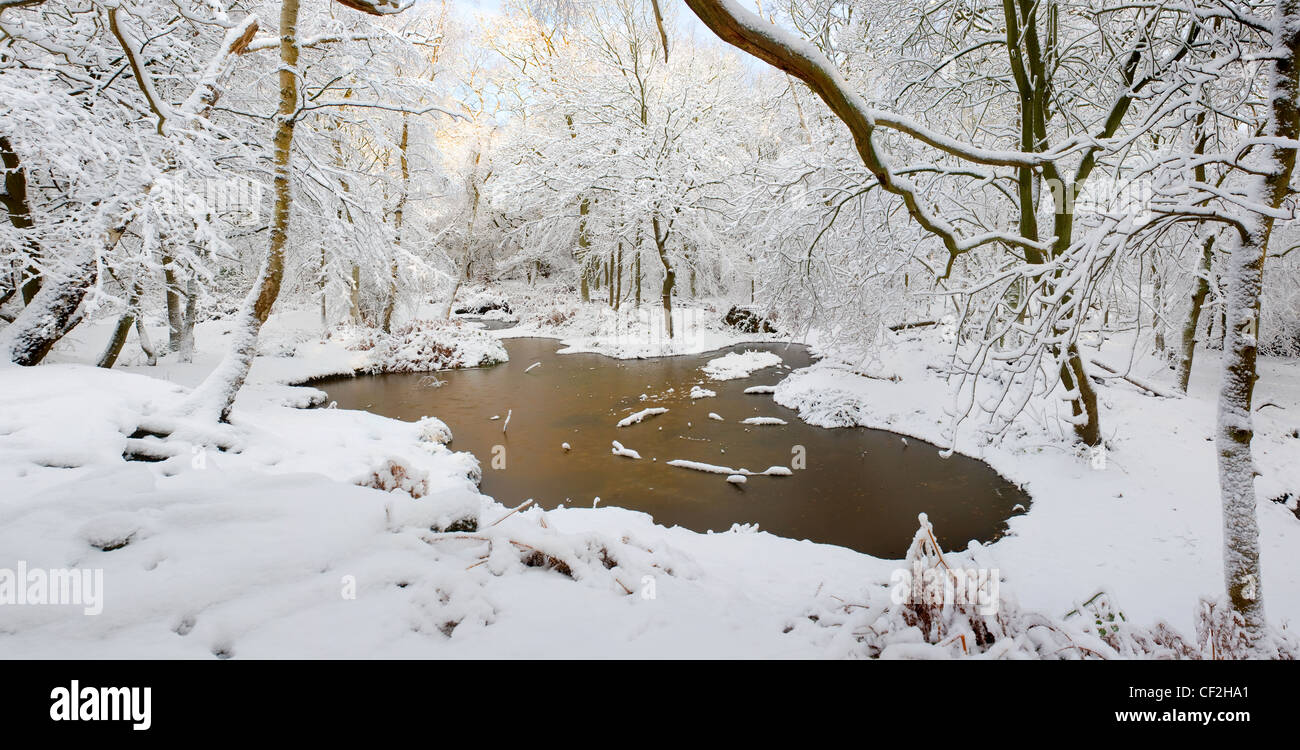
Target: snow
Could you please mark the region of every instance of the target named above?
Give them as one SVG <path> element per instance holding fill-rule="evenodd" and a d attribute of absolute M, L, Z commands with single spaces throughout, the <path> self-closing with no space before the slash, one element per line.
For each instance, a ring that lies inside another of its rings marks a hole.
<path fill-rule="evenodd" d="M 703 398 L 716 397 L 716 391 L 703 388 L 697 385 L 691 387 L 692 388 L 689 395 L 692 400 Z"/>
<path fill-rule="evenodd" d="M 640 459 L 641 457 L 637 451 L 626 448 L 618 441 L 612 441 L 612 454 L 622 456 L 634 459 Z"/>
<path fill-rule="evenodd" d="M 770 352 L 747 351 L 743 352 L 733 352 L 709 361 L 702 369 L 706 375 L 715 380 L 729 380 L 747 377 L 756 371 L 781 364 L 780 356 Z"/>
<path fill-rule="evenodd" d="M 751 417 L 742 420 L 741 423 L 748 425 L 784 425 L 788 423 L 780 418 L 772 417 Z"/>
<path fill-rule="evenodd" d="M 735 476 L 789 476 L 793 473 L 788 467 L 778 466 L 773 466 L 761 472 L 756 472 L 743 468 L 735 469 L 723 466 L 683 459 L 675 459 L 665 462 L 671 466 L 699 471 L 708 473 L 723 474 Z"/>
<path fill-rule="evenodd" d="M 888 605 L 879 598 L 899 564 L 840 548 L 775 537 L 743 522 L 706 534 L 656 525 L 648 515 L 619 508 L 509 509 L 476 491 L 477 459 L 448 449 L 450 431 L 435 415 L 410 424 L 355 411 L 299 408 L 319 401 L 319 391 L 285 384 L 358 369 L 366 356 L 311 332 L 311 314 L 273 315 L 229 426 L 188 422 L 172 412 L 221 352 L 220 324 L 199 326 L 195 364 L 164 358 L 152 369 L 133 358 L 112 371 L 65 362 L 81 351 L 99 351 L 101 329 L 83 326 L 40 368 L 0 368 L 0 567 L 102 567 L 107 591 L 103 614 L 87 617 L 56 606 L 7 608 L 0 657 L 238 658 L 551 656 L 804 657 L 859 655 L 871 645 L 846 636 L 863 622 L 844 612 L 844 602 L 860 602 L 877 617 Z M 962 425 L 955 450 L 983 459 L 1034 497 L 1028 512 L 1010 519 L 1011 534 L 993 544 L 948 553 L 949 559 L 1001 570 L 1003 591 L 1022 610 L 1059 618 L 1103 588 L 1131 622 L 1145 626 L 1164 620 L 1190 638 L 1197 599 L 1219 590 L 1221 526 L 1212 441 L 1215 352 L 1203 352 L 1187 399 L 1158 399 L 1117 378 L 1098 386 L 1109 429 L 1106 470 L 1092 469 L 1087 454 L 1063 449 L 1060 428 L 1029 413 L 1000 446 L 983 443 L 977 424 Z M 832 357 L 790 375 L 775 388 L 776 402 L 825 427 L 865 425 L 944 445 L 950 420 L 939 333 L 912 331 L 880 355 L 895 378 L 865 377 Z M 1296 361 L 1263 358 L 1257 401 L 1279 405 L 1256 413 L 1260 498 L 1280 497 L 1300 486 L 1293 416 L 1300 408 Z M 1271 621 L 1300 617 L 1300 525 L 1283 503 L 1260 502 L 1261 550 Z M 797 503 L 798 473 L 783 465 L 756 471 L 674 459 L 669 466 L 735 477 L 788 476 Z M 122 460 L 141 427 L 173 435 L 135 439 L 171 456 L 153 463 Z M 884 657 L 943 655 L 941 651 L 895 640 L 882 645 Z M 1156 383 L 1169 376 L 1159 363 L 1139 361 L 1134 372 Z M 1108 361 L 1126 361 L 1126 341 L 1116 338 L 1101 349 Z M 655 599 L 641 596 L 646 575 L 654 581 Z M 449 530 L 475 518 L 477 531 Z M 356 598 L 342 596 L 351 580 Z"/>
<path fill-rule="evenodd" d="M 1055 415 L 1026 414 L 1000 444 L 990 444 L 977 423 L 960 425 L 955 451 L 983 460 L 1034 498 L 1028 513 L 1010 518 L 1010 536 L 983 548 L 1023 607 L 1061 614 L 1102 586 L 1109 590 L 1130 621 L 1148 624 L 1163 620 L 1190 638 L 1198 598 L 1217 595 L 1222 585 L 1222 523 L 1213 433 L 1218 351 L 1200 351 L 1187 399 L 1159 399 L 1117 378 L 1098 387 L 1107 430 L 1105 470 L 1093 469 L 1087 451 L 1067 448 Z M 895 341 L 886 358 L 897 379 L 861 376 L 842 363 L 825 360 L 793 373 L 776 388 L 775 402 L 798 411 L 801 419 L 825 427 L 863 426 L 889 430 L 948 447 L 951 418 L 944 410 L 951 403 L 942 373 L 947 362 L 936 339 L 943 333 L 913 331 Z M 1256 482 L 1263 568 L 1271 622 L 1300 619 L 1300 573 L 1294 550 L 1300 549 L 1300 526 L 1281 504 L 1267 500 L 1300 485 L 1300 463 L 1287 412 L 1300 410 L 1300 373 L 1295 359 L 1261 358 L 1257 400 L 1285 407 L 1257 412 L 1254 453 L 1261 475 Z M 1137 359 L 1133 372 L 1156 382 L 1167 382 L 1172 373 L 1158 359 Z M 1116 336 L 1100 350 L 1109 361 L 1128 361 L 1131 337 Z"/>
<path fill-rule="evenodd" d="M 706 303 L 699 306 L 683 304 L 673 309 L 674 336 L 670 338 L 666 335 L 664 311 L 655 305 L 616 311 L 598 304 L 582 304 L 562 294 L 546 295 L 536 294 L 531 297 L 512 298 L 520 321 L 517 326 L 492 332 L 501 337 L 540 336 L 558 338 L 564 345 L 559 353 L 597 353 L 623 359 L 709 352 L 739 342 L 759 342 L 784 340 L 776 334 L 744 334 L 721 323 L 727 308 Z"/>
<path fill-rule="evenodd" d="M 633 413 L 624 418 L 617 423 L 617 427 L 627 427 L 641 422 L 649 417 L 665 413 L 669 410 L 663 407 L 650 407 Z"/>

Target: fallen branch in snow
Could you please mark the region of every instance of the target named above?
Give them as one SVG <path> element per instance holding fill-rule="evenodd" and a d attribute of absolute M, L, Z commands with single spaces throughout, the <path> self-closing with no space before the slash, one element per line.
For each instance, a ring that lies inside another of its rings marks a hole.
<path fill-rule="evenodd" d="M 918 328 L 934 326 L 939 324 L 940 321 L 928 320 L 911 323 L 906 323 L 890 326 L 889 325 L 889 330 L 895 332 L 913 328 Z"/>
<path fill-rule="evenodd" d="M 743 468 L 737 469 L 705 463 L 681 459 L 667 461 L 667 465 L 710 473 L 741 476 L 789 476 L 793 473 L 789 468 L 782 466 L 772 466 L 762 472 L 756 472 Z"/>
<path fill-rule="evenodd" d="M 617 422 L 617 427 L 624 427 L 639 423 L 648 417 L 668 412 L 668 408 L 658 407 L 651 407 L 634 413 Z"/>
<path fill-rule="evenodd" d="M 508 518 L 512 515 L 526 508 L 532 504 L 535 501 L 531 498 L 527 500 L 511 509 L 505 514 L 489 525 L 489 527 L 495 526 Z"/>
<path fill-rule="evenodd" d="M 1122 379 L 1137 387 L 1157 396 L 1165 398 L 1181 398 L 1182 394 L 1169 390 L 1129 374 L 1125 374 L 1097 359 L 1090 358 L 1090 363 L 1114 376 Z"/>

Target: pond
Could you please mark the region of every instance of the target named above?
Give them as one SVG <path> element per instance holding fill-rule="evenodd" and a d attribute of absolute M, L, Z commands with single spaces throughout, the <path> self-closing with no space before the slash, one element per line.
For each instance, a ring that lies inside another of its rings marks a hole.
<path fill-rule="evenodd" d="M 1006 519 L 1029 505 L 1029 497 L 982 462 L 958 455 L 943 459 L 934 445 L 885 431 L 857 428 L 826 429 L 810 426 L 765 394 L 745 394 L 746 387 L 774 384 L 812 359 L 804 347 L 787 344 L 745 344 L 705 354 L 622 361 L 595 354 L 556 354 L 561 345 L 555 339 L 519 338 L 504 341 L 511 361 L 493 367 L 422 374 L 392 374 L 334 378 L 313 382 L 339 406 L 412 421 L 427 415 L 443 419 L 454 433 L 452 448 L 474 452 L 483 467 L 482 491 L 509 507 L 531 498 L 543 507 L 570 506 L 617 506 L 643 511 L 665 526 L 679 525 L 697 531 L 727 531 L 734 524 L 753 524 L 776 535 L 838 545 L 886 558 L 902 557 L 916 529 L 918 512 L 928 512 L 945 549 L 964 549 L 968 540 L 993 541 L 1006 531 Z M 783 363 L 735 380 L 712 381 L 700 367 L 731 351 L 775 352 Z M 773 466 L 796 467 L 790 476 L 750 475 L 743 484 L 728 483 L 727 476 L 667 464 L 674 459 L 759 472 Z M 669 410 L 628 426 L 615 426 L 628 415 L 654 406 Z M 640 454 L 639 460 L 612 453 L 613 440 Z M 740 424 L 750 417 L 776 417 L 787 424 Z M 691 399 L 694 385 L 716 392 L 716 396 Z"/>

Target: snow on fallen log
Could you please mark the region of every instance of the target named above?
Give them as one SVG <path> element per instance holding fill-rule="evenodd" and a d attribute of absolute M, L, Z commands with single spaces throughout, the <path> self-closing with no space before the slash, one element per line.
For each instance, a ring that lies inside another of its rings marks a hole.
<path fill-rule="evenodd" d="M 617 427 L 624 427 L 639 423 L 648 417 L 668 412 L 668 408 L 658 407 L 651 407 L 634 413 L 617 422 Z"/>
<path fill-rule="evenodd" d="M 671 466 L 710 473 L 738 476 L 789 476 L 793 473 L 788 467 L 780 466 L 772 466 L 762 472 L 756 472 L 743 468 L 735 469 L 728 467 L 682 459 L 674 459 L 666 463 Z"/>
<path fill-rule="evenodd" d="M 742 424 L 751 425 L 786 425 L 787 421 L 774 417 L 750 417 L 741 421 Z"/>
<path fill-rule="evenodd" d="M 1184 395 L 1147 380 L 1125 373 L 1095 358 L 1090 358 L 1089 362 L 1095 366 L 1109 373 L 1111 377 L 1117 377 L 1129 383 L 1158 397 L 1176 399 Z"/>
<path fill-rule="evenodd" d="M 612 441 L 612 454 L 622 456 L 634 459 L 640 459 L 641 457 L 637 451 L 624 447 L 619 441 Z"/>

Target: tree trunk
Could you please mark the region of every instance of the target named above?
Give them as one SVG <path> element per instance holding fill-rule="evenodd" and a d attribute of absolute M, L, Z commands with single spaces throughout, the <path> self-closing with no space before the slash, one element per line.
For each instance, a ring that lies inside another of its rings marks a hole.
<path fill-rule="evenodd" d="M 1166 351 L 1164 317 L 1161 312 L 1162 308 L 1162 283 L 1155 257 L 1153 253 L 1151 268 L 1153 282 L 1152 287 L 1152 321 L 1154 340 L 1154 349 L 1157 354 L 1162 354 Z"/>
<path fill-rule="evenodd" d="M 467 184 L 470 202 L 470 214 L 466 230 L 465 240 L 463 244 L 461 267 L 458 271 L 456 282 L 448 299 L 443 314 L 444 319 L 450 320 L 454 306 L 454 299 L 464 281 L 468 278 L 470 270 L 470 254 L 472 246 L 472 241 L 481 195 L 479 187 L 478 171 L 481 158 L 481 149 L 475 149 Z"/>
<path fill-rule="evenodd" d="M 1229 254 L 1225 266 L 1227 320 L 1217 421 L 1217 445 L 1224 528 L 1224 570 L 1227 593 L 1234 611 L 1242 617 L 1248 647 L 1256 656 L 1275 656 L 1276 646 L 1268 635 L 1264 611 L 1259 553 L 1259 535 L 1254 481 L 1256 473 L 1252 453 L 1253 426 L 1252 405 L 1258 351 L 1257 337 L 1264 264 L 1274 218 L 1252 212 L 1246 216 L 1242 235 Z M 1259 172 L 1250 175 L 1255 184 L 1248 194 L 1276 209 L 1283 204 L 1296 160 L 1296 148 L 1281 144 L 1294 143 L 1300 132 L 1297 116 L 1298 60 L 1300 53 L 1300 0 L 1278 0 L 1275 13 L 1269 117 L 1260 147 Z"/>
<path fill-rule="evenodd" d="M 227 421 L 236 396 L 247 376 L 255 357 L 260 329 L 268 318 L 280 291 L 284 268 L 284 250 L 288 236 L 292 203 L 292 146 L 297 106 L 297 67 L 299 52 L 297 37 L 299 0 L 282 0 L 280 20 L 280 98 L 274 138 L 274 185 L 275 197 L 268 252 L 258 279 L 235 322 L 227 356 L 191 395 L 187 410 L 204 417 L 214 416 L 221 421 Z"/>
<path fill-rule="evenodd" d="M 351 270 L 351 281 L 349 293 L 349 301 L 350 319 L 354 325 L 361 325 L 364 323 L 360 299 L 361 271 L 360 266 L 354 263 Z"/>
<path fill-rule="evenodd" d="M 398 204 L 394 212 L 394 221 L 395 241 L 394 256 L 390 270 L 390 282 L 388 298 L 382 316 L 382 329 L 385 333 L 390 332 L 392 319 L 398 293 L 398 281 L 399 267 L 397 259 L 397 252 L 401 246 L 401 241 L 404 210 L 409 190 L 409 169 L 407 152 L 409 140 L 409 117 L 407 113 L 403 113 L 401 133 L 399 145 L 399 159 L 401 175 L 401 192 Z"/>
<path fill-rule="evenodd" d="M 665 319 L 665 327 L 669 339 L 674 339 L 674 330 L 672 314 L 672 293 L 675 283 L 676 273 L 669 259 L 666 246 L 668 235 L 662 232 L 658 216 L 652 216 L 652 227 L 658 253 L 664 269 L 664 276 L 661 291 L 661 298 Z"/>
<path fill-rule="evenodd" d="M 1175 384 L 1178 391 L 1185 394 L 1188 390 L 1194 357 L 1196 341 L 1205 299 L 1208 295 L 1215 235 L 1211 234 L 1204 239 L 1197 273 L 1190 301 L 1190 309 L 1182 328 L 1180 348 L 1175 364 Z"/>
<path fill-rule="evenodd" d="M 186 296 L 180 345 L 178 356 L 180 362 L 192 362 L 195 347 L 194 334 L 197 312 L 197 299 L 198 291 L 195 276 L 191 273 L 186 284 Z"/>
<path fill-rule="evenodd" d="M 579 210 L 578 249 L 575 257 L 581 270 L 581 299 L 584 303 L 590 301 L 589 269 L 587 265 L 587 257 L 590 246 L 590 240 L 587 223 L 587 217 L 590 211 L 590 200 L 584 196 L 580 201 Z"/>
<path fill-rule="evenodd" d="M 25 171 L 9 140 L 5 136 L 0 136 L 0 162 L 5 170 L 4 183 L 4 190 L 0 197 L 12 226 L 21 231 L 29 229 L 33 226 L 28 197 L 28 190 Z M 33 265 L 29 264 L 26 270 L 27 277 L 25 281 L 19 279 L 24 305 L 30 305 L 41 287 L 41 278 L 38 269 Z M 34 257 L 38 254 L 38 248 L 29 237 L 26 243 L 28 254 Z"/>
<path fill-rule="evenodd" d="M 612 307 L 617 310 L 621 307 L 623 290 L 622 284 L 623 274 L 623 246 L 621 242 L 617 246 L 616 258 L 614 267 L 615 281 L 613 292 L 613 300 Z"/>
<path fill-rule="evenodd" d="M 183 321 L 183 315 L 182 302 L 178 284 L 178 275 L 176 271 L 174 259 L 168 254 L 164 254 L 161 260 L 163 269 L 166 309 L 168 324 L 168 350 L 172 352 L 179 351 L 181 344 Z"/>
<path fill-rule="evenodd" d="M 119 317 L 113 332 L 105 349 L 97 362 L 97 366 L 103 368 L 112 368 L 120 354 L 134 321 L 134 315 L 128 310 Z"/>
<path fill-rule="evenodd" d="M 58 280 L 47 279 L 33 299 L 0 334 L 0 352 L 16 365 L 31 366 L 39 363 L 49 352 L 57 341 L 73 327 L 79 319 L 75 314 L 97 277 L 96 253 L 86 247 L 66 277 Z M 110 232 L 110 247 L 121 235 L 123 229 Z"/>

